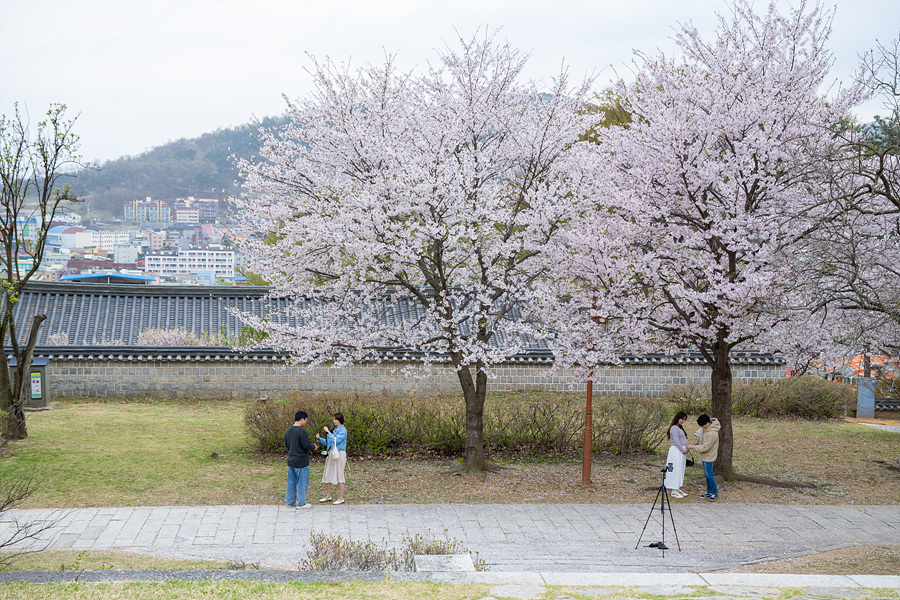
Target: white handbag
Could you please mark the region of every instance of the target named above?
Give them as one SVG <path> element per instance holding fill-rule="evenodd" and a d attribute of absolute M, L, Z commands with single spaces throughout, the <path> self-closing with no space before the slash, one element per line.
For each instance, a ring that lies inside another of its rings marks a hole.
<path fill-rule="evenodd" d="M 337 445 L 337 441 L 336 436 L 332 436 L 334 437 L 334 443 L 332 447 L 328 451 L 328 456 L 335 459 L 339 458 L 340 454 Z"/>

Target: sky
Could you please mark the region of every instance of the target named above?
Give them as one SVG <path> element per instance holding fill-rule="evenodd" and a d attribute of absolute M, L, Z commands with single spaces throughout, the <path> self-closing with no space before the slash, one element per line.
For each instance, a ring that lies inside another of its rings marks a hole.
<path fill-rule="evenodd" d="M 0 113 L 11 117 L 16 100 L 35 123 L 52 101 L 67 104 L 69 115 L 76 116 L 83 158 L 98 163 L 128 155 L 135 156 L 154 147 L 285 112 L 284 96 L 294 100 L 311 91 L 310 55 L 356 66 L 382 62 L 386 53 L 394 54 L 403 69 L 422 67 L 436 56 L 435 49 L 453 46 L 458 36 L 470 37 L 481 27 L 500 30 L 498 38 L 531 55 L 524 74 L 527 79 L 550 80 L 565 62 L 573 79 L 594 75 L 598 92 L 619 76 L 627 79 L 634 51 L 676 53 L 672 35 L 680 23 L 693 23 L 708 40 L 714 36 L 717 11 L 728 15 L 728 4 L 721 0 L 153 0 L 0 0 Z M 828 0 L 825 5 L 836 9 L 830 45 L 835 61 L 832 76 L 837 81 L 850 81 L 860 53 L 900 36 L 900 0 Z M 866 120 L 881 111 L 872 102 L 857 111 Z M 767 4 L 756 0 L 759 11 Z"/>

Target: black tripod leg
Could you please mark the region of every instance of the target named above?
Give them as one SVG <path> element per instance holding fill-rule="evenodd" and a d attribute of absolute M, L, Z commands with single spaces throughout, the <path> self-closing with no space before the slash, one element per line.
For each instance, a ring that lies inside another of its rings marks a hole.
<path fill-rule="evenodd" d="M 679 551 L 681 551 L 680 544 L 677 533 L 677 529 L 674 520 L 674 516 L 671 509 L 671 503 L 669 503 L 669 508 L 670 520 L 672 524 L 673 530 L 676 540 L 677 546 Z M 663 529 L 664 527 L 664 515 L 663 518 Z"/>
<path fill-rule="evenodd" d="M 665 544 L 665 517 L 666 505 L 668 498 L 668 493 L 663 483 L 660 487 L 659 493 L 662 495 L 661 506 L 661 515 L 662 535 L 661 539 L 662 555 L 663 559 L 665 556 L 665 550 L 668 548 Z M 669 511 L 671 517 L 671 505 L 669 505 Z"/>
<path fill-rule="evenodd" d="M 635 549 L 639 547 L 640 542 L 650 520 L 655 509 L 656 505 L 660 498 L 660 494 L 662 491 L 662 487 L 658 492 L 653 504 L 648 515 L 647 519 L 637 542 Z"/>

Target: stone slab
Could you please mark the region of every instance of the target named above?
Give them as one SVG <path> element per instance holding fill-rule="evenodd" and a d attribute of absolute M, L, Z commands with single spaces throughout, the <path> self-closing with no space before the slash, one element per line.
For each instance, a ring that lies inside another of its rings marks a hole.
<path fill-rule="evenodd" d="M 900 575 L 895 576 L 887 575 L 852 575 L 847 577 L 861 587 L 872 588 L 884 588 L 900 590 Z"/>
<path fill-rule="evenodd" d="M 470 555 L 466 554 L 462 555 L 414 555 L 414 566 L 413 570 L 417 572 L 475 572 L 475 567 Z"/>

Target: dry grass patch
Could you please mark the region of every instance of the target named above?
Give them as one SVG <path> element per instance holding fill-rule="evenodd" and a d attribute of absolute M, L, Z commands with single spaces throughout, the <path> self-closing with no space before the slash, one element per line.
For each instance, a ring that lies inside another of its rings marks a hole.
<path fill-rule="evenodd" d="M 776 561 L 742 567 L 732 572 L 757 573 L 853 575 L 897 575 L 900 571 L 900 545 L 861 545 L 838 549 L 795 558 Z"/>

